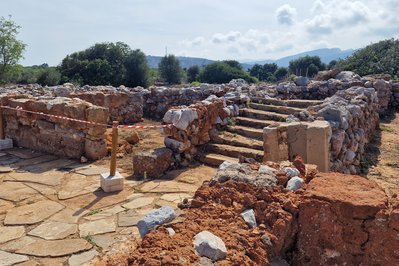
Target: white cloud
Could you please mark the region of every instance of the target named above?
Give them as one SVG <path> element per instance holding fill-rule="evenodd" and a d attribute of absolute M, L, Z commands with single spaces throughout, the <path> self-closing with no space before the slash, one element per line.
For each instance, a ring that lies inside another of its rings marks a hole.
<path fill-rule="evenodd" d="M 294 18 L 297 13 L 297 10 L 289 5 L 290 4 L 286 4 L 282 6 L 281 6 L 276 10 L 276 14 L 277 20 L 280 24 L 285 25 L 293 25 L 294 23 Z"/>

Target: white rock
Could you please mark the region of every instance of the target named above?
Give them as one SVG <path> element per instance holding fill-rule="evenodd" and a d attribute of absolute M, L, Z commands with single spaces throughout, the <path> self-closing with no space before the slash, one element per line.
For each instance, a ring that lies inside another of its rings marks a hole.
<path fill-rule="evenodd" d="M 208 231 L 202 231 L 195 236 L 193 242 L 196 253 L 201 257 L 206 257 L 214 261 L 216 261 L 225 258 L 227 255 L 227 250 L 225 245 L 222 239 L 221 239 L 215 235 Z"/>
<path fill-rule="evenodd" d="M 291 191 L 295 191 L 303 187 L 305 182 L 304 181 L 303 179 L 297 176 L 294 177 L 293 177 L 287 182 L 287 186 L 286 188 Z"/>
<path fill-rule="evenodd" d="M 286 173 L 286 177 L 289 178 L 291 178 L 297 176 L 301 175 L 300 174 L 299 170 L 295 168 L 287 167 L 282 170 Z"/>
<path fill-rule="evenodd" d="M 257 225 L 255 214 L 253 210 L 254 209 L 248 209 L 240 214 L 247 224 L 252 228 L 256 227 Z"/>
<path fill-rule="evenodd" d="M 260 166 L 258 171 L 261 173 L 273 173 L 277 171 L 277 170 L 273 168 L 266 165 L 262 165 Z"/>

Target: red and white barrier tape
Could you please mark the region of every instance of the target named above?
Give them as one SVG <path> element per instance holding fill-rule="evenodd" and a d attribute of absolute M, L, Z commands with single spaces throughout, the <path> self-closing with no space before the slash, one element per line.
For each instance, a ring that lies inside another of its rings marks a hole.
<path fill-rule="evenodd" d="M 50 117 L 70 121 L 83 123 L 91 125 L 98 126 L 113 127 L 110 125 L 82 120 L 61 116 L 48 114 L 41 112 L 36 112 L 23 109 L 19 107 L 14 108 L 9 106 L 0 106 L 0 108 L 18 111 L 18 112 L 22 112 Z M 122 128 L 143 129 L 158 128 L 162 128 L 173 127 L 171 126 L 173 125 L 170 124 L 166 125 L 151 125 L 147 126 L 139 125 L 118 125 L 118 128 Z"/>

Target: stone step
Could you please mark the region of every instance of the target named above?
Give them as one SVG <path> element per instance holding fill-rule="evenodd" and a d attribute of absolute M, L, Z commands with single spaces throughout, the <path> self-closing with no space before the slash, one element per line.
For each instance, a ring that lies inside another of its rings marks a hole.
<path fill-rule="evenodd" d="M 213 143 L 230 145 L 232 146 L 245 147 L 263 151 L 263 141 L 251 138 L 249 138 L 245 137 L 240 134 L 233 133 L 225 131 L 223 132 L 219 132 L 219 134 L 211 135 L 211 139 Z"/>
<path fill-rule="evenodd" d="M 263 128 L 268 126 L 271 124 L 276 123 L 276 121 L 270 120 L 261 120 L 252 118 L 244 117 L 235 117 L 235 121 L 236 120 L 238 125 L 240 125 L 254 128 L 263 129 Z"/>
<path fill-rule="evenodd" d="M 311 106 L 317 105 L 322 103 L 322 101 L 318 100 L 301 100 L 297 99 L 289 100 L 282 100 L 273 98 L 269 98 L 251 97 L 251 101 L 255 103 L 279 106 L 284 106 L 307 109 L 310 105 Z"/>
<path fill-rule="evenodd" d="M 258 119 L 263 120 L 272 120 L 276 121 L 285 122 L 288 115 L 275 113 L 273 112 L 258 110 L 246 108 L 242 109 L 240 109 L 240 116 L 241 116 Z"/>
<path fill-rule="evenodd" d="M 285 106 L 281 106 L 269 105 L 264 104 L 250 103 L 250 105 L 249 106 L 254 109 L 259 110 L 268 111 L 283 114 L 289 115 L 292 114 L 296 114 L 304 110 L 304 109 L 292 107 Z"/>
<path fill-rule="evenodd" d="M 210 154 L 203 155 L 200 159 L 203 163 L 208 165 L 217 167 L 225 161 L 228 161 L 238 163 L 238 158 L 235 158 L 222 155 L 218 154 L 214 154 L 210 153 Z"/>
<path fill-rule="evenodd" d="M 207 144 L 205 147 L 205 151 L 224 155 L 229 157 L 238 158 L 240 154 L 241 155 L 248 158 L 252 158 L 258 161 L 262 161 L 263 159 L 264 152 L 259 150 L 242 147 L 237 147 L 228 145 L 220 144 Z"/>
<path fill-rule="evenodd" d="M 245 137 L 250 138 L 261 140 L 263 139 L 263 130 L 261 129 L 254 128 L 242 126 L 235 125 L 237 126 L 227 126 L 227 131 L 233 133 L 238 134 Z"/>

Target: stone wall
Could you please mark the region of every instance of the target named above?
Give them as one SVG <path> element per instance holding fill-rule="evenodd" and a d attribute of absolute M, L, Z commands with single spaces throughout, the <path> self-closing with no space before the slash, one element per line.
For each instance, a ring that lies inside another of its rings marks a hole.
<path fill-rule="evenodd" d="M 82 155 L 89 159 L 95 160 L 104 157 L 107 153 L 104 132 L 105 134 L 106 126 L 93 126 L 78 122 L 59 119 L 36 114 L 32 114 L 20 111 L 4 109 L 3 114 L 5 122 L 5 133 L 7 137 L 11 138 L 16 146 L 24 147 L 57 155 L 64 156 L 71 158 L 80 158 Z M 25 110 L 67 117 L 82 120 L 106 124 L 109 116 L 108 109 L 94 105 L 83 100 L 60 97 L 54 98 L 36 98 L 24 96 L 10 96 L 0 98 L 2 105 L 13 107 L 20 107 Z"/>
<path fill-rule="evenodd" d="M 373 88 L 357 87 L 353 87 L 346 90 L 339 91 L 333 96 L 325 100 L 322 104 L 307 109 L 313 114 L 316 119 L 324 119 L 330 123 L 332 130 L 332 135 L 330 143 L 330 171 L 356 174 L 360 172 L 360 164 L 364 154 L 366 145 L 374 136 L 375 131 L 379 123 L 379 110 L 382 110 L 380 105 L 381 101 L 378 97 L 378 92 Z"/>
<path fill-rule="evenodd" d="M 227 124 L 227 118 L 230 114 L 229 108 L 225 107 L 225 101 L 221 99 L 215 99 L 212 101 L 203 101 L 186 107 L 182 107 L 174 109 L 170 109 L 164 116 L 163 121 L 168 124 L 172 124 L 173 127 L 164 129 L 165 139 L 165 146 L 174 152 L 175 161 L 179 164 L 186 164 L 193 159 L 194 156 L 197 152 L 197 146 L 208 143 L 210 139 L 209 131 L 218 124 L 225 125 Z"/>

